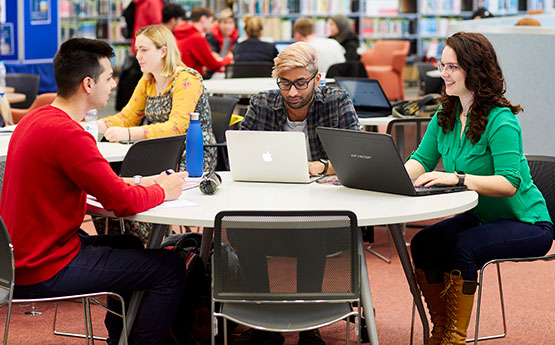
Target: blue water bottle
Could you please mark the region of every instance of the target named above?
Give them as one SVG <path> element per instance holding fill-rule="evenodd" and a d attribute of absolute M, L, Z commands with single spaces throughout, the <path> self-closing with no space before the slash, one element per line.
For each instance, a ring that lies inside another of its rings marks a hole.
<path fill-rule="evenodd" d="M 186 137 L 186 169 L 190 177 L 201 177 L 203 174 L 203 136 L 201 126 L 199 120 L 199 113 L 190 113 L 190 122 Z"/>

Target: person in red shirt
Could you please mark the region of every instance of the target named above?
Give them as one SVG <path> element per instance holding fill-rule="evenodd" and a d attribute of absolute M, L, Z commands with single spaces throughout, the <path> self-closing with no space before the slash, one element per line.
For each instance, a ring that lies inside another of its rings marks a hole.
<path fill-rule="evenodd" d="M 163 18 L 162 13 L 164 6 L 164 0 L 132 0 L 135 4 L 135 16 L 133 30 L 131 37 L 131 43 L 130 52 L 135 56 L 135 40 L 136 32 L 140 29 L 146 26 L 158 24 L 161 24 Z"/>
<path fill-rule="evenodd" d="M 80 123 L 89 109 L 104 108 L 115 85 L 109 58 L 113 56 L 113 49 L 104 41 L 79 38 L 64 42 L 55 56 L 53 64 L 57 87 L 57 96 L 51 105 L 41 107 L 31 112 L 20 121 L 12 136 L 6 161 L 4 180 L 0 204 L 0 215 L 6 224 L 14 247 L 15 267 L 15 298 L 49 297 L 106 291 L 117 292 L 128 300 L 132 291 L 146 290 L 130 339 L 130 344 L 163 344 L 178 310 L 185 283 L 185 264 L 182 258 L 170 251 L 145 249 L 138 238 L 127 235 L 105 236 L 88 236 L 79 230 L 85 215 L 87 194 L 94 196 L 104 207 L 120 217 L 138 213 L 180 196 L 187 174 L 171 172 L 136 180 L 118 177 L 98 150 L 96 140 Z M 120 319 L 107 312 L 105 323 L 109 334 L 109 344 L 117 344 L 123 326 Z M 109 297 L 108 306 L 114 307 L 115 302 Z"/>
<path fill-rule="evenodd" d="M 223 57 L 219 57 L 217 53 L 213 53 L 205 36 L 210 30 L 214 18 L 214 14 L 210 9 L 203 7 L 197 6 L 192 9 L 191 16 L 192 23 L 186 22 L 177 25 L 174 29 L 174 34 L 177 40 L 179 49 L 181 53 L 182 61 L 188 66 L 198 71 L 201 75 L 205 76 L 208 70 L 216 71 L 226 65 L 233 62 L 233 55 L 230 53 Z"/>

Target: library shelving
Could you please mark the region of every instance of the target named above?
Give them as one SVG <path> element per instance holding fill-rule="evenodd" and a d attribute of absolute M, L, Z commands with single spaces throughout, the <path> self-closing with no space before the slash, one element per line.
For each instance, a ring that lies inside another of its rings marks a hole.
<path fill-rule="evenodd" d="M 358 34 L 363 47 L 371 47 L 378 39 L 403 39 L 411 41 L 411 54 L 425 55 L 430 45 L 439 45 L 439 54 L 452 22 L 471 18 L 473 11 L 482 6 L 487 8 L 496 16 L 514 15 L 524 13 L 531 8 L 540 8 L 548 12 L 553 10 L 553 0 L 237 0 L 233 7 L 240 20 L 246 14 L 263 17 L 265 26 L 264 35 L 279 41 L 292 41 L 292 24 L 299 17 L 311 17 L 315 22 L 315 32 L 317 36 L 329 36 L 326 27 L 327 19 L 334 14 L 343 13 L 352 20 L 354 32 Z M 239 29 L 242 35 L 244 24 L 239 20 Z"/>

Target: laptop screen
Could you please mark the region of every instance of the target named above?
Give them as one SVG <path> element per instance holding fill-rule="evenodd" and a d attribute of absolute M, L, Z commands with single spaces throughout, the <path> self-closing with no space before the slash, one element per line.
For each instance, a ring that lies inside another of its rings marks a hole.
<path fill-rule="evenodd" d="M 275 46 L 278 51 L 278 53 L 281 53 L 282 50 L 288 46 L 292 44 L 292 42 L 277 42 L 276 41 Z"/>
<path fill-rule="evenodd" d="M 337 82 L 339 86 L 348 92 L 351 97 L 354 106 L 371 107 L 390 109 L 391 106 L 389 102 L 377 80 L 369 79 L 339 79 L 338 77 Z"/>

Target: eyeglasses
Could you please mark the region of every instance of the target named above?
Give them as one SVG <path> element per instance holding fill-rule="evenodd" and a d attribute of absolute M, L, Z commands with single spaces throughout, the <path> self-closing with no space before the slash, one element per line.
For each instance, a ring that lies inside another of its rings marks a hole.
<path fill-rule="evenodd" d="M 284 79 L 285 80 L 279 79 L 277 80 L 277 84 L 280 89 L 283 90 L 290 90 L 293 85 L 294 85 L 297 90 L 305 90 L 307 89 L 310 82 L 314 79 L 317 74 L 317 71 L 311 78 L 307 80 L 301 79 L 296 80 L 292 82 L 288 80 Z"/>
<path fill-rule="evenodd" d="M 440 72 L 440 73 L 444 71 L 445 69 L 448 74 L 451 74 L 458 70 L 459 66 L 459 65 L 451 63 L 444 64 L 441 62 L 439 62 L 438 65 L 438 69 Z"/>

